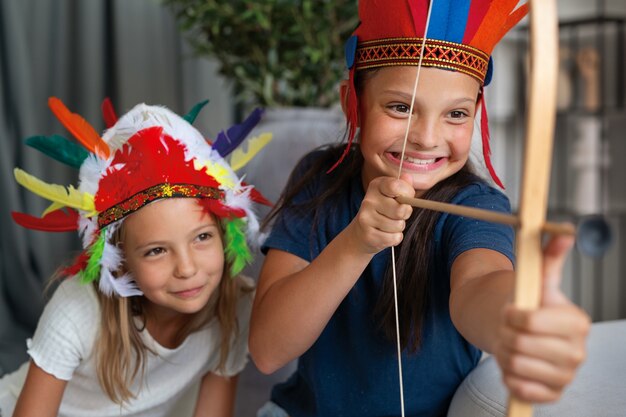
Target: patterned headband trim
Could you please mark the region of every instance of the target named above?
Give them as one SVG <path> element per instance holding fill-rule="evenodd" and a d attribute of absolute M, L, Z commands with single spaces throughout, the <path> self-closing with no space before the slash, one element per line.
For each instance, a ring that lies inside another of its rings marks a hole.
<path fill-rule="evenodd" d="M 98 218 L 98 224 L 99 228 L 103 228 L 110 224 L 119 220 L 156 200 L 166 198 L 207 198 L 219 200 L 224 200 L 224 193 L 217 188 L 190 184 L 173 184 L 165 183 L 156 185 L 135 194 L 129 198 L 99 213 Z"/>
<path fill-rule="evenodd" d="M 483 84 L 488 72 L 489 55 L 476 48 L 466 45 L 445 41 L 426 39 L 422 66 L 436 67 L 458 71 L 470 75 Z M 424 38 L 388 38 L 359 43 L 356 52 L 356 70 L 360 70 L 390 66 L 409 65 L 419 65 L 421 46 Z"/>

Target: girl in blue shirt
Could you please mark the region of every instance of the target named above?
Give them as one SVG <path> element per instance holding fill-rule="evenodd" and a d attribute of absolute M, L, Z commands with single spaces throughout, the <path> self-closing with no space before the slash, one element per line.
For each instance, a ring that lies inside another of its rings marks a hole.
<path fill-rule="evenodd" d="M 544 251 L 544 288 L 541 307 L 535 311 L 522 311 L 511 304 L 514 284 L 513 232 L 509 227 L 413 208 L 394 199 L 399 196 L 413 196 L 505 212 L 511 211 L 506 196 L 472 173 L 468 155 L 477 111 L 484 110 L 482 89 L 490 77 L 489 55 L 496 41 L 525 14 L 525 7 L 513 11 L 517 1 L 435 1 L 416 97 L 403 161 L 401 157 L 421 44 L 425 26 L 427 1 L 359 1 L 360 24 L 346 49 L 350 76 L 341 86 L 342 103 L 348 122 L 348 146 L 323 149 L 307 155 L 296 168 L 272 216 L 274 227 L 264 246 L 266 253 L 253 308 L 249 345 L 253 360 L 261 371 L 270 373 L 299 357 L 297 370 L 289 380 L 273 388 L 271 402 L 259 416 L 347 416 L 370 417 L 400 415 L 395 316 L 390 247 L 397 246 L 396 270 L 406 416 L 443 416 L 458 385 L 478 363 L 482 351 L 494 354 L 502 369 L 504 383 L 515 397 L 531 403 L 557 400 L 584 358 L 589 317 L 559 291 L 562 266 L 573 241 L 568 237 L 554 237 Z M 357 143 L 351 145 L 357 126 L 359 130 Z M 497 181 L 486 152 L 486 164 Z"/>

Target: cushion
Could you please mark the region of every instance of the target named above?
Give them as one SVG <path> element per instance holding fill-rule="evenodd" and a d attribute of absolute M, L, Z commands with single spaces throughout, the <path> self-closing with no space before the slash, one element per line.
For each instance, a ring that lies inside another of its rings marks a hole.
<path fill-rule="evenodd" d="M 593 323 L 589 337 L 587 358 L 580 368 L 574 381 L 567 387 L 559 401 L 555 403 L 535 406 L 533 416 L 538 417 L 554 417 L 558 416 L 569 417 L 626 417 L 626 320 Z M 474 369 L 458 389 L 449 408 L 448 417 L 506 417 L 506 406 L 508 399 L 508 393 L 501 380 L 501 374 L 494 357 L 488 357 Z"/>

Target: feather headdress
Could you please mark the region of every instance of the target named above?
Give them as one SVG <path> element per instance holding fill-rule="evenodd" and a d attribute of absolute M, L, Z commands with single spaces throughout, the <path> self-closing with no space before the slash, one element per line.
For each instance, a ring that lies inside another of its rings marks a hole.
<path fill-rule="evenodd" d="M 492 51 L 501 38 L 528 13 L 528 3 L 518 6 L 519 0 L 368 0 L 359 2 L 360 24 L 346 43 L 345 53 L 350 85 L 347 101 L 348 144 L 341 158 L 331 169 L 335 168 L 347 154 L 356 133 L 357 123 L 358 99 L 355 88 L 356 71 L 392 66 L 423 65 L 461 72 L 475 78 L 483 87 L 490 83 L 493 69 Z M 481 95 L 481 129 L 485 164 L 495 182 L 503 187 L 492 166 L 490 159 L 489 135 L 484 95 Z M 429 5 L 432 1 L 430 20 L 427 26 Z M 423 57 L 420 61 L 423 43 L 424 47 Z"/>
<path fill-rule="evenodd" d="M 246 153 L 237 149 L 260 119 L 262 111 L 257 109 L 240 125 L 236 125 L 221 133 L 212 145 L 191 124 L 207 101 L 200 103 L 182 118 L 164 107 L 140 104 L 118 119 L 109 99 L 103 101 L 102 112 L 108 128 L 101 137 L 86 120 L 71 111 L 57 98 L 50 98 L 49 105 L 55 115 L 83 146 L 59 136 L 39 136 L 28 138 L 26 143 L 57 160 L 80 170 L 78 188 L 46 183 L 18 168 L 14 170 L 16 181 L 29 190 L 53 202 L 40 217 L 13 212 L 13 219 L 23 227 L 45 231 L 78 231 L 82 238 L 83 251 L 64 273 L 78 276 L 83 283 L 98 281 L 100 290 L 107 295 L 132 296 L 141 294 L 130 274 L 120 274 L 123 257 L 121 251 L 110 241 L 125 218 L 154 200 L 166 198 L 198 198 L 202 206 L 222 222 L 225 235 L 225 255 L 231 266 L 231 276 L 239 274 L 251 258 L 248 242 L 256 242 L 259 225 L 253 210 L 253 203 L 270 204 L 259 192 L 239 179 L 233 168 L 224 158 L 234 151 L 233 162 L 238 169 L 250 160 L 271 138 L 269 132 L 251 140 Z"/>

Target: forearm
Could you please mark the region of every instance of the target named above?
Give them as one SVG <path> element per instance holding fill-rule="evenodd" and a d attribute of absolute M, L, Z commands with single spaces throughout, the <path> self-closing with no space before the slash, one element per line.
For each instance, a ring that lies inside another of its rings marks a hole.
<path fill-rule="evenodd" d="M 15 408 L 13 415 L 15 417 L 36 417 L 57 416 L 67 381 L 60 380 L 42 370 L 35 363 L 31 361 L 26 379 Z"/>
<path fill-rule="evenodd" d="M 263 372 L 271 373 L 302 354 L 315 342 L 338 307 L 355 283 L 374 255 L 363 252 L 352 241 L 347 228 L 333 240 L 312 262 L 302 269 L 272 283 L 259 298 L 258 291 L 252 316 L 250 335 L 250 351 L 258 368 Z M 262 279 L 266 268 L 260 275 Z"/>
<path fill-rule="evenodd" d="M 453 290 L 450 299 L 450 310 L 453 323 L 466 340 L 486 352 L 492 353 L 498 340 L 498 331 L 501 324 L 503 307 L 512 300 L 514 288 L 514 271 L 502 270 L 504 271 L 495 271 L 467 281 Z"/>
<path fill-rule="evenodd" d="M 230 377 L 224 377 L 211 373 L 207 373 L 203 378 L 199 390 L 194 417 L 231 417 L 234 415 L 235 399 L 238 381 L 238 375 Z"/>

